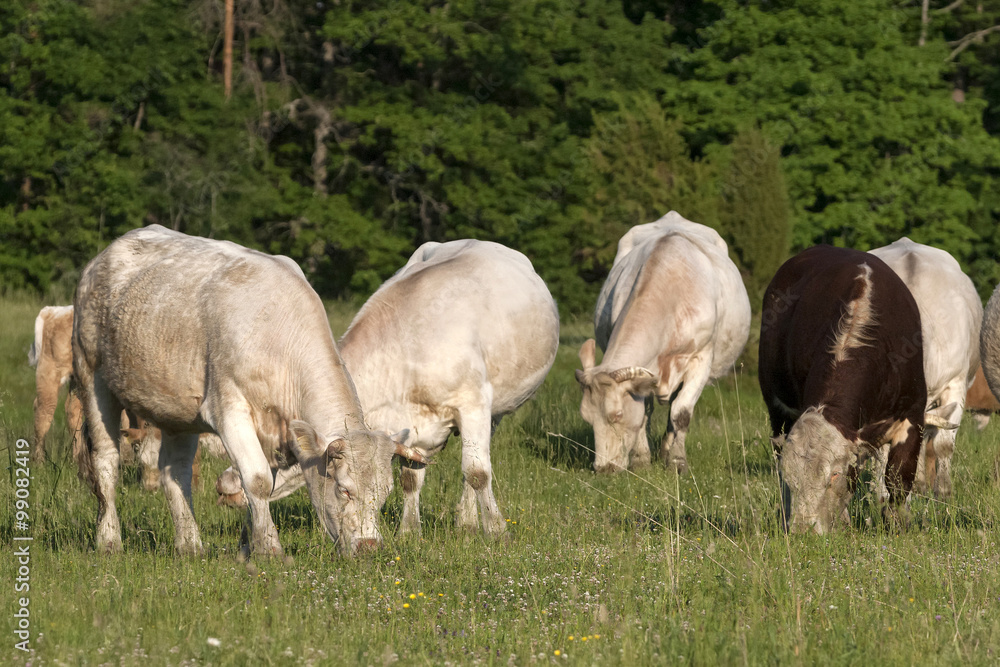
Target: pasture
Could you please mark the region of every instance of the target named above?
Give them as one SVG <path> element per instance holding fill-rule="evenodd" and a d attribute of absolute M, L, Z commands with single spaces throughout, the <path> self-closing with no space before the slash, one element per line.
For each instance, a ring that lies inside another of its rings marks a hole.
<path fill-rule="evenodd" d="M 689 475 L 679 478 L 658 463 L 639 472 L 597 477 L 591 470 L 593 433 L 578 414 L 580 392 L 573 377 L 578 346 L 593 333 L 588 320 L 564 322 L 557 364 L 535 399 L 500 424 L 493 442 L 494 488 L 510 529 L 496 542 L 456 529 L 453 518 L 461 490 L 460 445 L 454 438 L 429 472 L 422 496 L 423 536 L 405 539 L 395 536 L 402 505 L 398 484 L 384 507 L 383 549 L 354 559 L 341 558 L 326 537 L 303 490 L 271 506 L 288 559 L 238 562 L 235 556 L 244 514 L 215 504 L 214 478 L 228 464 L 205 457 L 194 506 L 208 553 L 197 560 L 173 556 L 173 530 L 164 497 L 141 491 L 134 468 L 124 468 L 118 498 L 125 554 L 104 557 L 93 552 L 97 501 L 76 475 L 61 407 L 48 442 L 53 462 L 33 466 L 30 493 L 30 592 L 17 594 L 14 515 L 15 442 L 30 437 L 34 376 L 25 359 L 40 302 L 11 296 L 0 302 L 0 442 L 7 471 L 0 478 L 6 508 L 0 515 L 0 570 L 5 664 L 274 664 L 696 664 L 994 664 L 1000 650 L 1000 552 L 997 531 L 1000 495 L 994 473 L 1000 430 L 996 420 L 980 433 L 967 421 L 958 434 L 952 500 L 912 499 L 910 527 L 901 531 L 884 525 L 863 484 L 851 504 L 853 528 L 827 537 L 786 535 L 777 521 L 778 484 L 770 447 L 766 415 L 753 373 L 741 371 L 706 388 L 694 414 L 688 441 Z M 31 653 L 15 650 L 15 614 L 21 597 L 30 598 Z M 343 304 L 330 304 L 331 325 L 339 337 L 353 313 Z M 651 429 L 657 442 L 666 425 L 666 409 L 657 408 Z"/>

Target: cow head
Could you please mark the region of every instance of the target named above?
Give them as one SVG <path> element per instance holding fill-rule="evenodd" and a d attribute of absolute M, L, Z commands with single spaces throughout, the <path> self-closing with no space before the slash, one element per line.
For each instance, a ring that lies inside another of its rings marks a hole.
<path fill-rule="evenodd" d="M 845 515 L 851 494 L 848 477 L 851 468 L 857 464 L 859 446 L 847 439 L 824 416 L 821 408 L 809 408 L 797 420 L 788 434 L 781 449 L 781 471 L 784 515 L 790 522 L 789 529 L 793 532 L 804 532 L 811 529 L 820 534 L 829 532 L 837 520 Z"/>
<path fill-rule="evenodd" d="M 581 416 L 595 428 L 595 458 L 594 467 L 597 472 L 607 472 L 628 468 L 630 453 L 645 443 L 645 398 L 653 393 L 657 385 L 657 377 L 646 368 L 632 367 L 617 369 L 610 372 L 598 371 L 594 368 L 595 341 L 591 338 L 582 345 L 579 355 L 583 369 L 576 371 L 576 378 L 582 389 Z"/>
<path fill-rule="evenodd" d="M 385 434 L 367 431 L 352 432 L 345 436 L 324 437 L 306 422 L 295 419 L 290 425 L 295 436 L 291 445 L 301 467 L 304 481 L 321 523 L 344 555 L 352 555 L 361 548 L 372 548 L 380 545 L 381 539 L 377 526 L 377 516 L 392 487 L 392 474 L 391 461 L 394 454 L 413 455 L 397 441 L 406 433 L 391 437 Z"/>

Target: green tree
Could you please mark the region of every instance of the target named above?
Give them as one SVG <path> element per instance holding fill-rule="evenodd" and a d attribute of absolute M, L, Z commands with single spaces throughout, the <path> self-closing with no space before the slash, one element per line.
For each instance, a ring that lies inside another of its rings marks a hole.
<path fill-rule="evenodd" d="M 617 110 L 596 115 L 594 129 L 586 144 L 587 167 L 585 171 L 591 198 L 585 219 L 594 230 L 599 246 L 595 252 L 595 260 L 608 270 L 615 256 L 618 240 L 631 226 L 652 222 L 673 209 L 690 220 L 719 229 L 718 200 L 714 171 L 709 163 L 691 158 L 678 121 L 668 119 L 660 104 L 648 94 L 623 97 Z"/>
<path fill-rule="evenodd" d="M 721 179 L 720 215 L 722 234 L 726 239 L 742 273 L 755 311 L 759 307 L 763 292 L 774 274 L 787 257 L 790 245 L 791 227 L 791 208 L 778 151 L 758 129 L 739 131 L 729 148 L 729 163 Z"/>

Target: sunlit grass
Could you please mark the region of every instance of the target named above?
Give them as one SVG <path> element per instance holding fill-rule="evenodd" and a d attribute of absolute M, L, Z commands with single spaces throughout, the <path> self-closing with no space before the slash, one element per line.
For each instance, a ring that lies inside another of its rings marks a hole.
<path fill-rule="evenodd" d="M 134 470 L 125 469 L 118 499 L 125 553 L 111 558 L 92 553 L 97 504 L 68 461 L 69 439 L 60 409 L 49 443 L 58 463 L 35 467 L 32 484 L 31 613 L 34 655 L 13 651 L 13 634 L 1 650 L 4 663 L 180 664 L 186 661 L 216 664 L 543 664 L 858 664 L 993 663 L 1000 648 L 1000 566 L 996 519 L 1000 501 L 993 474 L 999 425 L 993 423 L 982 433 L 963 425 L 955 458 L 955 497 L 947 503 L 921 498 L 912 501 L 912 527 L 901 533 L 883 528 L 878 509 L 860 492 L 852 506 L 854 528 L 828 537 L 784 535 L 777 522 L 777 487 L 764 410 L 754 376 L 737 374 L 706 390 L 696 410 L 688 445 L 691 474 L 680 479 L 658 464 L 639 472 L 596 477 L 590 469 L 593 436 L 578 414 L 579 392 L 573 377 L 577 348 L 590 333 L 589 322 L 565 323 L 557 364 L 536 399 L 502 422 L 493 441 L 495 489 L 508 526 L 507 537 L 493 542 L 455 529 L 455 508 L 461 492 L 460 445 L 454 438 L 429 471 L 422 496 L 423 536 L 405 539 L 395 535 L 403 502 L 397 488 L 385 506 L 382 551 L 352 560 L 336 555 L 303 491 L 271 506 L 290 564 L 262 559 L 245 566 L 234 558 L 243 514 L 215 505 L 214 477 L 227 463 L 207 459 L 194 504 L 208 554 L 199 560 L 174 557 L 172 527 L 163 496 L 140 491 Z M 25 360 L 34 316 L 41 304 L 23 299 L 0 302 L 0 445 L 6 462 L 17 437 L 30 437 L 33 375 Z M 10 620 L 15 608 L 12 510 L 0 513 L 0 578 L 9 583 L 0 597 L 0 612 Z M 350 308 L 332 305 L 331 324 L 339 337 L 350 320 Z M 652 431 L 657 438 L 665 428 L 665 409 L 656 409 Z M 2 474 L 0 488 L 12 509 L 11 475 Z"/>

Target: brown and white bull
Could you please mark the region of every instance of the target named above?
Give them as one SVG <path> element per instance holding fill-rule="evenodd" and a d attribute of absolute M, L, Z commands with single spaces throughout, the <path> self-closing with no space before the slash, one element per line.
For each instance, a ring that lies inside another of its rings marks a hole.
<path fill-rule="evenodd" d="M 392 485 L 391 457 L 406 451 L 389 437 L 366 429 L 355 390 L 334 344 L 323 305 L 294 261 L 249 250 L 233 243 L 190 237 L 156 225 L 129 232 L 112 243 L 85 267 L 75 296 L 74 365 L 86 417 L 91 481 L 98 500 L 97 549 L 103 551 L 121 550 L 121 533 L 115 502 L 119 455 L 117 445 L 121 409 L 126 408 L 162 428 L 161 483 L 173 516 L 176 549 L 189 553 L 201 552 L 202 544 L 191 506 L 191 468 L 200 432 L 217 432 L 242 477 L 249 506 L 250 540 L 243 550 L 276 555 L 283 552 L 267 506 L 273 483 L 271 468 L 298 460 L 321 524 L 345 554 L 378 542 L 377 515 Z"/>
<path fill-rule="evenodd" d="M 583 393 L 581 415 L 595 429 L 595 471 L 602 472 L 642 466 L 651 462 L 646 433 L 645 399 L 653 395 L 661 403 L 670 401 L 670 421 L 660 447 L 660 457 L 683 473 L 687 466 L 685 440 L 695 404 L 707 383 L 729 371 L 748 340 L 751 314 L 749 300 L 738 270 L 729 257 L 727 246 L 716 231 L 670 212 L 658 221 L 634 227 L 621 238 L 614 264 L 599 296 L 595 316 L 596 344 L 606 351 L 600 365 L 595 364 L 595 339 L 587 340 L 578 352 L 583 369 L 575 372 Z"/>
<path fill-rule="evenodd" d="M 923 348 L 924 375 L 927 386 L 927 408 L 951 424 L 961 424 L 966 396 L 979 366 L 979 341 L 983 312 L 982 303 L 971 280 L 963 272 L 957 261 L 947 251 L 916 243 L 904 237 L 889 245 L 869 251 L 891 267 L 908 287 L 917 304 L 920 314 Z M 956 429 L 940 429 L 928 424 L 924 434 L 924 440 L 914 482 L 915 489 L 932 489 L 937 496 L 946 498 L 952 494 L 951 465 L 957 433 Z M 879 468 L 884 471 L 886 447 L 879 451 Z M 880 484 L 879 493 L 885 498 L 884 485 Z"/>
<path fill-rule="evenodd" d="M 32 460 L 39 461 L 45 460 L 45 439 L 51 427 L 57 406 L 60 388 L 66 384 L 70 385 L 64 405 L 67 426 L 73 438 L 73 451 L 75 456 L 82 446 L 81 426 L 82 422 L 82 409 L 72 379 L 72 348 L 73 306 L 48 306 L 41 309 L 35 321 L 33 342 L 29 352 L 29 364 L 36 369 L 36 395 L 33 406 L 34 418 L 34 443 L 32 451 Z"/>
<path fill-rule="evenodd" d="M 427 243 L 418 248 L 409 261 L 366 302 L 339 343 L 342 356 L 354 380 L 368 424 L 374 429 L 405 433 L 405 445 L 428 459 L 443 448 L 453 430 L 461 433 L 464 489 L 458 508 L 458 525 L 471 529 L 478 527 L 477 502 L 486 534 L 501 534 L 507 527 L 492 491 L 491 436 L 501 417 L 517 409 L 535 393 L 554 362 L 559 340 L 558 310 L 546 286 L 523 254 L 495 243 L 471 240 Z M 425 466 L 405 462 L 399 479 L 405 497 L 400 532 L 420 531 L 419 496 L 425 477 Z M 226 470 L 217 483 L 221 501 L 240 505 L 239 480 L 234 471 Z M 302 486 L 294 468 L 278 473 L 272 500 L 286 495 Z"/>
<path fill-rule="evenodd" d="M 764 296 L 759 353 L 759 382 L 770 417 L 782 483 L 783 514 L 793 531 L 828 532 L 838 520 L 844 520 L 858 466 L 886 443 L 888 447 L 887 487 L 891 501 L 900 502 L 908 495 L 915 474 L 925 420 L 926 394 L 920 314 L 912 293 L 892 269 L 874 255 L 850 249 L 819 246 L 807 249 L 781 265 Z M 935 414 L 927 418 L 940 428 L 954 427 Z"/>

